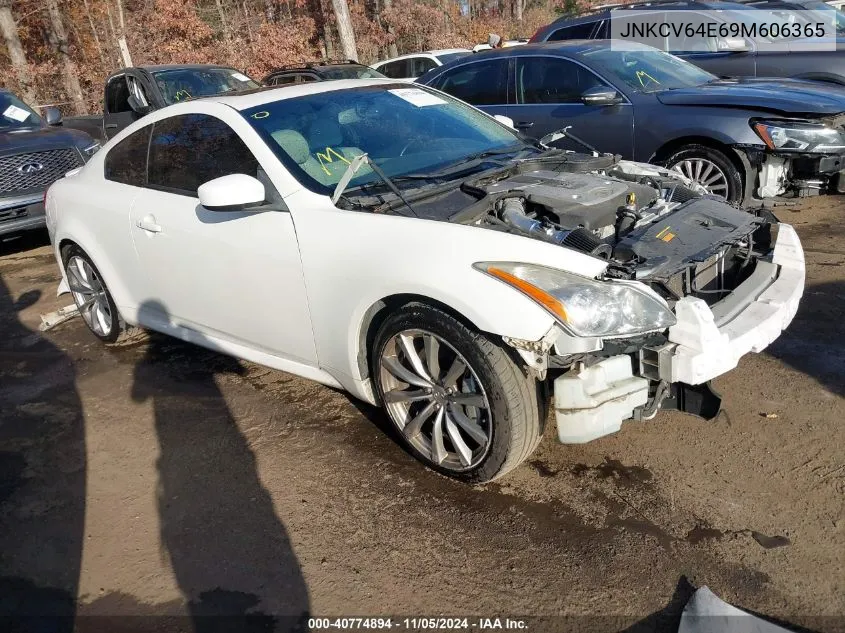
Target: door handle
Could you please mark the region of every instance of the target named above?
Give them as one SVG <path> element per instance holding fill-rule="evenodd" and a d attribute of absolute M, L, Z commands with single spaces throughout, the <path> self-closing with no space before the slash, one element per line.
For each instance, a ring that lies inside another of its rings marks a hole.
<path fill-rule="evenodd" d="M 521 129 L 525 129 L 533 127 L 534 123 L 533 121 L 523 121 L 521 122 L 517 122 L 515 125 L 516 128 Z"/>
<path fill-rule="evenodd" d="M 106 129 L 116 129 L 118 126 L 118 124 L 114 123 L 110 123 L 105 125 Z"/>
<path fill-rule="evenodd" d="M 162 231 L 162 227 L 156 223 L 155 217 L 151 215 L 148 215 L 143 218 L 137 222 L 137 227 L 148 232 L 153 233 L 159 233 Z"/>

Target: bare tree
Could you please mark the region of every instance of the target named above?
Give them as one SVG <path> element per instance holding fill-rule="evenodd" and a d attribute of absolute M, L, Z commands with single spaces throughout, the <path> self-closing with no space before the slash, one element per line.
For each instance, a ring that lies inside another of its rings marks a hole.
<path fill-rule="evenodd" d="M 346 0 L 332 0 L 332 5 L 337 21 L 339 38 L 345 58 L 358 62 L 358 57 L 355 37 L 348 5 Z"/>
<path fill-rule="evenodd" d="M 100 41 L 96 27 L 91 13 L 89 1 L 87 0 L 83 0 L 84 6 L 96 47 L 97 48 L 102 65 L 105 66 L 106 64 L 104 53 Z"/>
<path fill-rule="evenodd" d="M 117 0 L 120 31 L 117 41 L 124 67 L 132 67 L 132 62 L 126 39 L 126 31 L 123 7 L 122 0 Z"/>
<path fill-rule="evenodd" d="M 21 93 L 25 101 L 34 106 L 37 101 L 26 57 L 20 40 L 18 36 L 16 21 L 11 11 L 11 0 L 0 0 L 0 29 L 8 51 L 11 63 L 19 82 Z"/>
<path fill-rule="evenodd" d="M 523 18 L 523 0 L 514 0 L 514 17 L 518 22 L 522 22 Z"/>
<path fill-rule="evenodd" d="M 216 7 L 218 12 L 219 20 L 220 18 L 221 27 L 224 37 L 228 39 L 230 37 L 230 33 L 222 0 L 215 0 Z"/>
<path fill-rule="evenodd" d="M 73 104 L 75 114 L 87 114 L 87 109 L 80 84 L 76 65 L 71 55 L 69 43 L 61 13 L 57 0 L 46 0 L 46 7 L 49 19 L 51 40 L 56 50 L 63 68 L 62 79 L 64 83 L 66 94 Z"/>
<path fill-rule="evenodd" d="M 386 29 L 387 34 L 392 38 L 388 46 L 388 58 L 393 58 L 398 56 L 398 51 L 396 43 L 392 26 L 389 24 L 387 24 Z M 392 4 L 392 0 L 382 0 L 382 10 L 389 10 Z"/>

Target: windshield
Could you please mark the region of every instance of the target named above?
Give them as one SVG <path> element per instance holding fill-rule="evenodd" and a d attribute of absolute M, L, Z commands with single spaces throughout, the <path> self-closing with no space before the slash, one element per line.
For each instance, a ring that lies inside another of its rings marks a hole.
<path fill-rule="evenodd" d="M 604 73 L 620 80 L 634 90 L 640 92 L 653 92 L 661 90 L 699 86 L 714 80 L 715 76 L 679 58 L 655 49 L 647 48 L 640 50 L 612 50 L 606 46 L 600 46 L 582 53 L 583 57 L 594 65 Z"/>
<path fill-rule="evenodd" d="M 258 88 L 260 84 L 243 74 L 231 68 L 185 68 L 154 72 L 153 76 L 167 104 L 171 104 L 191 99 Z"/>
<path fill-rule="evenodd" d="M 33 110 L 20 100 L 10 93 L 6 92 L 0 92 L 0 130 L 5 130 L 15 128 L 20 128 L 39 127 L 41 124 L 41 119 Z"/>
<path fill-rule="evenodd" d="M 469 50 L 464 52 L 457 52 L 445 54 L 441 54 L 436 56 L 439 61 L 444 65 L 450 62 L 467 56 L 473 54 Z"/>
<path fill-rule="evenodd" d="M 346 79 L 361 79 L 386 78 L 386 76 L 374 69 L 361 65 L 349 65 L 329 68 L 321 70 L 321 74 L 326 78 L 331 80 Z"/>
<path fill-rule="evenodd" d="M 303 185 L 316 192 L 330 195 L 353 158 L 366 152 L 389 178 L 422 178 L 453 166 L 465 173 L 475 165 L 480 169 L 484 161 L 480 154 L 528 151 L 538 151 L 512 131 L 464 103 L 421 87 L 409 87 L 405 84 L 388 84 L 324 92 L 276 101 L 243 111 L 243 115 L 291 172 Z M 366 163 L 349 184 L 349 188 L 382 182 Z"/>

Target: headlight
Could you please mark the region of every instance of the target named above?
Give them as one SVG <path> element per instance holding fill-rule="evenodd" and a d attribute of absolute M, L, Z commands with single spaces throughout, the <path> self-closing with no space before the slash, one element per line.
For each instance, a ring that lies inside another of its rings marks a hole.
<path fill-rule="evenodd" d="M 821 124 L 787 121 L 758 121 L 752 123 L 752 127 L 769 149 L 787 151 L 828 152 L 837 152 L 845 150 L 845 134 L 839 130 Z"/>
<path fill-rule="evenodd" d="M 92 157 L 101 147 L 101 144 L 98 142 L 94 142 L 94 143 L 86 147 L 81 150 L 84 157 L 86 161 Z"/>
<path fill-rule="evenodd" d="M 584 337 L 610 337 L 625 336 L 663 330 L 676 323 L 675 316 L 661 298 L 644 287 L 632 283 L 592 280 L 566 272 L 537 265 L 515 263 L 483 262 L 473 265 L 477 269 L 486 273 L 518 290 L 548 310 L 572 335 Z"/>

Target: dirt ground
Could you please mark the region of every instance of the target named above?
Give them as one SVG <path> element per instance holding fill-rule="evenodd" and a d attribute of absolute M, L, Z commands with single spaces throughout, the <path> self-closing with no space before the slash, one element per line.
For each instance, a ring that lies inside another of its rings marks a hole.
<path fill-rule="evenodd" d="M 676 631 L 682 607 L 695 588 L 706 585 L 726 601 L 793 627 L 816 631 L 845 631 L 845 199 L 830 197 L 776 211 L 799 230 L 807 256 L 807 289 L 796 320 L 766 353 L 750 356 L 715 385 L 725 397 L 725 412 L 713 423 L 668 411 L 645 423 L 626 423 L 620 433 L 582 446 L 563 447 L 555 441 L 553 423 L 531 461 L 494 484 L 470 488 L 426 470 L 397 445 L 382 414 L 330 388 L 161 337 L 144 335 L 120 347 L 102 347 L 76 318 L 43 335 L 37 331 L 41 315 L 69 303 L 67 296 L 56 300 L 57 268 L 43 234 L 0 246 L 0 615 L 75 615 L 80 629 L 108 621 L 112 632 L 145 623 L 163 630 L 261 630 L 307 628 L 306 616 L 556 616 L 530 623 L 533 630 Z"/>

